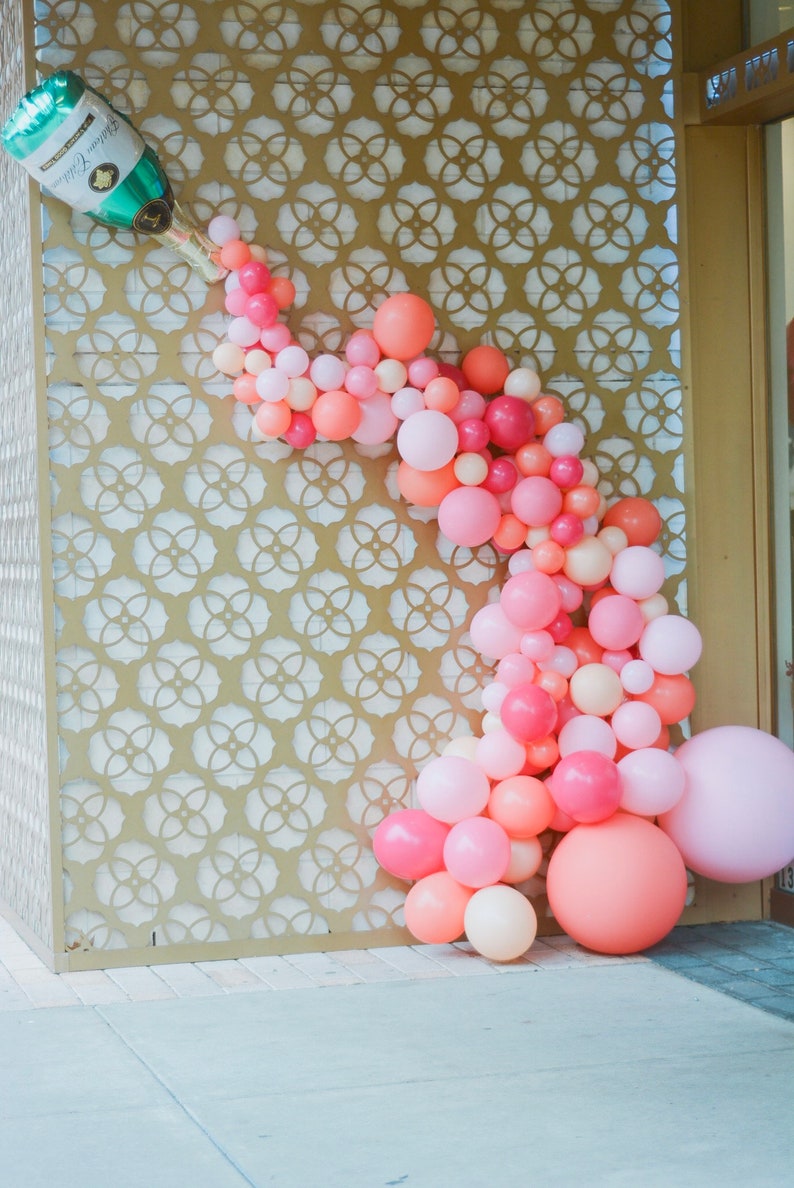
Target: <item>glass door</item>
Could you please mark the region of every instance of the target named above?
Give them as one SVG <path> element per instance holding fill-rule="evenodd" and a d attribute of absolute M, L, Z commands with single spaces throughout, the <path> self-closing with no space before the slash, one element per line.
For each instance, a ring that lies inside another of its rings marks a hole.
<path fill-rule="evenodd" d="M 768 318 L 770 388 L 771 513 L 772 517 L 776 704 L 776 734 L 790 746 L 794 746 L 794 489 L 794 117 L 781 122 L 767 126 L 765 131 L 767 212 Z M 794 862 L 777 875 L 772 902 L 772 917 L 794 925 Z"/>

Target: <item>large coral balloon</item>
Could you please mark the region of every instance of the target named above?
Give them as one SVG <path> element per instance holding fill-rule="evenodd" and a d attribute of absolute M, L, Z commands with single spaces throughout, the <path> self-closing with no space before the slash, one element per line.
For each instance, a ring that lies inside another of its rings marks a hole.
<path fill-rule="evenodd" d="M 429 304 L 417 295 L 409 293 L 400 293 L 388 297 L 379 307 L 375 314 L 372 331 L 373 336 L 384 355 L 397 360 L 409 360 L 422 353 L 430 343 L 435 330 L 435 317 Z"/>
<path fill-rule="evenodd" d="M 687 885 L 686 869 L 678 849 L 663 831 L 645 819 L 618 812 L 606 821 L 575 826 L 561 841 L 550 858 L 547 879 L 547 895 L 555 919 L 572 938 L 585 947 L 601 953 L 618 955 L 638 952 L 660 941 L 675 925 L 685 904 Z"/>

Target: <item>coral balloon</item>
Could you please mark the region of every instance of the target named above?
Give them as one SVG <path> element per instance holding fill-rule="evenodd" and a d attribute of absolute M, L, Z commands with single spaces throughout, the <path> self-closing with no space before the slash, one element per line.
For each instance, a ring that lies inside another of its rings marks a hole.
<path fill-rule="evenodd" d="M 636 695 L 637 701 L 643 701 L 654 707 L 658 713 L 662 724 L 666 726 L 683 721 L 693 710 L 696 699 L 695 689 L 688 677 L 682 674 L 672 675 L 657 674 L 649 690 Z"/>
<path fill-rule="evenodd" d="M 397 360 L 408 360 L 422 353 L 429 344 L 435 331 L 435 318 L 431 306 L 419 296 L 408 293 L 390 295 L 378 308 L 373 321 L 372 336 L 384 355 Z"/>
<path fill-rule="evenodd" d="M 620 500 L 607 509 L 603 521 L 604 527 L 618 527 L 627 535 L 629 545 L 650 546 L 657 538 L 662 528 L 662 518 L 655 506 L 649 501 L 641 497 L 627 497 Z"/>
<path fill-rule="evenodd" d="M 484 395 L 489 396 L 501 391 L 510 370 L 509 361 L 502 351 L 491 345 L 484 344 L 471 349 L 463 358 L 461 367 L 468 386 Z"/>
<path fill-rule="evenodd" d="M 418 880 L 443 869 L 443 849 L 450 827 L 420 809 L 403 809 L 390 814 L 379 823 L 373 835 L 373 851 L 378 862 L 387 871 L 398 878 L 410 881 Z"/>
<path fill-rule="evenodd" d="M 718 881 L 741 883 L 767 878 L 794 859 L 794 754 L 786 744 L 773 736 L 750 727 L 729 725 L 705 730 L 680 745 L 674 754 L 685 775 L 685 790 L 676 805 L 659 817 L 659 825 L 680 850 L 686 865 L 697 873 Z"/>
<path fill-rule="evenodd" d="M 397 486 L 403 498 L 418 507 L 437 507 L 445 496 L 459 485 L 455 472 L 453 461 L 448 462 L 445 466 L 431 471 L 419 470 L 402 460 L 397 468 Z"/>
<path fill-rule="evenodd" d="M 550 859 L 546 886 L 550 907 L 558 923 L 577 943 L 599 953 L 618 955 L 636 953 L 659 942 L 676 925 L 686 900 L 687 880 L 685 864 L 676 846 L 661 829 L 641 818 L 619 812 L 604 822 L 576 826 L 561 839 Z"/>
<path fill-rule="evenodd" d="M 406 926 L 419 941 L 429 944 L 439 944 L 450 943 L 460 937 L 464 931 L 465 909 L 474 891 L 456 882 L 448 872 L 440 871 L 429 875 L 415 883 L 406 896 L 404 911 Z"/>
<path fill-rule="evenodd" d="M 488 815 L 500 824 L 511 838 L 526 838 L 536 836 L 549 828 L 556 806 L 545 784 L 533 776 L 517 775 L 497 782 L 492 789 L 487 807 Z"/>
<path fill-rule="evenodd" d="M 489 960 L 504 962 L 516 959 L 530 948 L 537 934 L 537 919 L 535 911 L 528 899 L 513 887 L 498 885 L 477 890 L 468 901 L 464 915 L 464 925 L 467 938 L 476 951 Z"/>

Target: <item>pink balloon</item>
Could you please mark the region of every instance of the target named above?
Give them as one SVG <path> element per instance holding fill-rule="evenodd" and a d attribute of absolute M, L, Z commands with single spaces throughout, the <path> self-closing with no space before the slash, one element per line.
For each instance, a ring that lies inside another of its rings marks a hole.
<path fill-rule="evenodd" d="M 702 638 L 696 626 L 684 617 L 675 615 L 662 615 L 650 621 L 645 627 L 639 640 L 639 649 L 640 657 L 652 666 L 657 673 L 668 675 L 674 675 L 686 672 L 693 667 L 700 657 L 702 649 Z"/>
<path fill-rule="evenodd" d="M 475 548 L 488 542 L 501 523 L 502 512 L 498 499 L 484 488 L 463 486 L 452 490 L 442 499 L 438 509 L 438 523 L 440 531 L 453 543 L 462 547 Z"/>
<path fill-rule="evenodd" d="M 532 660 L 519 652 L 506 654 L 499 662 L 497 669 L 497 679 L 503 684 L 509 688 L 532 681 L 536 671 L 536 666 Z"/>
<path fill-rule="evenodd" d="M 403 420 L 397 434 L 397 449 L 404 461 L 417 470 L 428 471 L 439 469 L 447 464 L 456 454 L 458 443 L 458 434 L 456 426 L 445 413 L 431 409 L 424 409 Z"/>
<path fill-rule="evenodd" d="M 620 650 L 632 647 L 640 638 L 646 625 L 642 612 L 636 601 L 624 595 L 616 594 L 601 598 L 592 606 L 587 625 L 592 636 L 601 647 L 611 650 Z"/>
<path fill-rule="evenodd" d="M 347 391 L 358 399 L 365 400 L 374 395 L 378 388 L 377 376 L 371 367 L 359 364 L 352 367 L 348 370 L 344 380 L 344 386 Z"/>
<path fill-rule="evenodd" d="M 556 724 L 557 716 L 557 709 L 555 701 L 547 691 L 538 685 L 524 684 L 509 690 L 503 700 L 499 711 L 503 726 L 514 738 L 523 743 L 534 742 L 550 734 Z"/>
<path fill-rule="evenodd" d="M 350 366 L 365 366 L 375 368 L 381 357 L 380 348 L 372 334 L 365 330 L 357 330 L 350 338 L 345 347 L 345 356 Z"/>
<path fill-rule="evenodd" d="M 526 751 L 524 745 L 503 729 L 489 731 L 477 742 L 475 757 L 477 763 L 492 780 L 501 780 L 519 774 L 526 764 Z"/>
<path fill-rule="evenodd" d="M 444 868 L 443 847 L 450 827 L 420 809 L 404 809 L 389 814 L 377 827 L 373 836 L 373 851 L 378 862 L 386 871 L 400 879 L 415 881 Z"/>
<path fill-rule="evenodd" d="M 580 751 L 596 751 L 613 760 L 617 750 L 617 739 L 611 726 L 602 717 L 586 714 L 579 714 L 565 722 L 558 734 L 559 751 L 562 757 Z"/>
<path fill-rule="evenodd" d="M 343 386 L 346 369 L 345 364 L 335 356 L 328 354 L 324 354 L 316 357 L 310 364 L 309 373 L 310 378 L 317 388 L 323 391 L 337 390 Z"/>
<path fill-rule="evenodd" d="M 598 751 L 578 751 L 561 758 L 554 770 L 549 782 L 549 789 L 555 802 L 562 811 L 578 823 L 592 823 L 604 820 L 613 814 L 619 806 L 621 793 L 620 780 L 617 765 L 610 759 Z"/>
<path fill-rule="evenodd" d="M 437 820 L 451 824 L 482 812 L 490 797 L 490 781 L 484 771 L 475 763 L 461 756 L 447 755 L 431 759 L 418 775 L 416 783 L 416 794 L 422 809 Z"/>
<path fill-rule="evenodd" d="M 658 738 L 662 728 L 661 718 L 658 712 L 653 706 L 642 701 L 626 701 L 617 707 L 611 717 L 611 726 L 619 743 L 625 747 L 633 749 L 651 747 Z"/>
<path fill-rule="evenodd" d="M 510 621 L 525 631 L 533 632 L 547 628 L 556 618 L 560 612 L 561 595 L 558 587 L 549 575 L 536 571 L 529 571 L 510 576 L 502 588 L 500 599 L 503 610 Z"/>
<path fill-rule="evenodd" d="M 357 427 L 350 435 L 352 440 L 360 444 L 372 445 L 385 443 L 391 439 L 399 423 L 393 411 L 390 396 L 381 392 L 376 392 L 372 397 L 360 400 L 359 406 L 361 414 L 361 418 Z"/>
<path fill-rule="evenodd" d="M 655 747 L 636 749 L 619 760 L 617 764 L 622 788 L 620 806 L 624 810 L 643 816 L 656 816 L 670 810 L 680 799 L 683 794 L 685 785 L 685 772 L 673 753 Z"/>
<path fill-rule="evenodd" d="M 794 859 L 794 754 L 787 745 L 770 734 L 745 726 L 721 726 L 704 731 L 682 744 L 674 754 L 685 773 L 685 791 L 676 805 L 658 818 L 660 826 L 678 847 L 687 866 L 695 872 L 720 882 L 741 883 L 767 878 Z"/>
<path fill-rule="evenodd" d="M 456 881 L 467 887 L 478 888 L 497 884 L 507 870 L 511 859 L 510 839 L 503 827 L 489 818 L 477 816 L 459 822 L 452 826 L 445 841 L 443 853 L 446 869 Z"/>
<path fill-rule="evenodd" d="M 511 505 L 513 513 L 528 526 L 548 526 L 562 510 L 563 496 L 560 488 L 550 479 L 541 475 L 531 475 L 518 482 L 511 492 Z"/>
<path fill-rule="evenodd" d="M 655 671 L 645 660 L 629 660 L 620 670 L 620 676 L 621 682 L 626 692 L 634 695 L 646 692 L 651 688 L 655 679 Z"/>
<path fill-rule="evenodd" d="M 420 390 L 414 387 L 404 387 L 397 390 L 391 397 L 391 408 L 397 419 L 402 421 L 425 408 L 424 399 Z"/>
<path fill-rule="evenodd" d="M 507 618 L 499 602 L 486 604 L 475 613 L 469 625 L 469 631 L 473 645 L 483 656 L 498 660 L 507 655 L 518 651 L 522 640 L 523 631 Z"/>
<path fill-rule="evenodd" d="M 619 593 L 638 600 L 647 598 L 658 592 L 664 581 L 664 566 L 662 558 L 652 548 L 645 546 L 637 545 L 624 548 L 614 556 L 609 577 L 611 585 Z"/>

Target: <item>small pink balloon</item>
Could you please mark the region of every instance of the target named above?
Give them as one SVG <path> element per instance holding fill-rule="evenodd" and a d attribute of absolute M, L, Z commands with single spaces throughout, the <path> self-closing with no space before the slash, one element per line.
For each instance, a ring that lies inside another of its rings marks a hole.
<path fill-rule="evenodd" d="M 450 827 L 420 809 L 404 809 L 389 814 L 377 827 L 373 836 L 373 851 L 378 862 L 386 871 L 400 879 L 415 881 L 444 868 L 443 849 Z"/>
<path fill-rule="evenodd" d="M 359 444 L 370 445 L 382 444 L 392 439 L 399 422 L 392 409 L 391 398 L 385 393 L 377 392 L 371 397 L 359 402 L 361 418 L 357 427 L 350 435 L 351 439 Z"/>
<path fill-rule="evenodd" d="M 482 488 L 461 486 L 448 493 L 442 500 L 438 509 L 438 525 L 444 536 L 454 544 L 464 547 L 475 548 L 491 540 L 501 521 L 502 511 L 497 498 L 491 493 Z"/>
<path fill-rule="evenodd" d="M 424 409 L 402 421 L 397 434 L 397 448 L 400 455 L 407 464 L 417 470 L 430 471 L 442 468 L 454 457 L 458 447 L 458 434 L 456 426 L 445 413 L 430 409 Z"/>
<path fill-rule="evenodd" d="M 456 407 L 448 413 L 454 421 L 459 424 L 467 419 L 482 419 L 487 405 L 485 398 L 479 393 L 463 387 Z"/>
<path fill-rule="evenodd" d="M 348 371 L 344 380 L 344 386 L 347 391 L 359 400 L 365 400 L 374 395 L 378 388 L 378 381 L 373 369 L 364 365 L 354 365 Z"/>
<path fill-rule="evenodd" d="M 525 631 L 533 632 L 547 629 L 560 613 L 561 597 L 559 589 L 551 576 L 537 571 L 529 571 L 508 577 L 501 591 L 500 600 L 503 609 L 509 620 Z"/>
<path fill-rule="evenodd" d="M 619 671 L 621 682 L 627 693 L 635 695 L 647 692 L 653 684 L 655 679 L 655 671 L 645 660 L 633 659 L 627 662 Z"/>
<path fill-rule="evenodd" d="M 310 364 L 309 377 L 319 390 L 324 391 L 338 390 L 343 386 L 346 368 L 343 362 L 335 356 L 328 354 L 324 354 L 316 357 Z"/>
<path fill-rule="evenodd" d="M 511 498 L 512 511 L 518 518 L 531 527 L 548 526 L 561 512 L 563 500 L 562 490 L 550 479 L 541 475 L 530 475 L 518 482 L 512 491 Z"/>
<path fill-rule="evenodd" d="M 473 645 L 484 657 L 496 660 L 519 650 L 523 632 L 507 618 L 499 602 L 487 604 L 476 611 L 469 625 L 469 631 Z"/>
<path fill-rule="evenodd" d="M 416 783 L 416 794 L 422 808 L 433 817 L 440 821 L 451 824 L 482 812 L 488 801 L 490 793 L 490 781 L 482 768 L 472 761 L 461 756 L 445 755 L 430 760 L 418 775 Z"/>
<path fill-rule="evenodd" d="M 509 690 L 501 704 L 500 715 L 503 726 L 514 738 L 523 743 L 534 742 L 550 734 L 556 724 L 557 710 L 555 701 L 545 689 L 533 684 L 523 684 Z"/>
<path fill-rule="evenodd" d="M 289 328 L 283 323 L 277 323 L 262 328 L 260 336 L 260 343 L 267 350 L 271 352 L 276 353 L 291 343 L 291 334 Z"/>
<path fill-rule="evenodd" d="M 673 754 L 656 747 L 635 749 L 619 760 L 617 764 L 622 788 L 620 806 L 624 810 L 643 816 L 653 817 L 668 811 L 680 800 L 685 788 L 685 776 L 684 769 Z"/>
<path fill-rule="evenodd" d="M 510 839 L 503 827 L 489 818 L 476 816 L 453 825 L 444 843 L 443 857 L 446 869 L 453 878 L 464 886 L 479 888 L 493 885 L 499 882 L 509 866 L 511 857 Z"/>
<path fill-rule="evenodd" d="M 422 390 L 434 379 L 439 376 L 439 367 L 436 361 L 421 355 L 408 365 L 408 378 L 410 384 Z"/>
<path fill-rule="evenodd" d="M 549 783 L 551 794 L 560 809 L 578 823 L 593 823 L 610 817 L 619 806 L 621 794 L 620 776 L 616 764 L 606 756 L 597 751 L 577 751 L 560 759 L 554 770 Z"/>
<path fill-rule="evenodd" d="M 497 669 L 497 679 L 508 688 L 532 681 L 536 671 L 536 666 L 534 662 L 519 652 L 509 654 L 500 660 Z"/>
<path fill-rule="evenodd" d="M 661 556 L 648 546 L 635 545 L 621 550 L 614 557 L 610 574 L 610 583 L 617 592 L 637 600 L 648 598 L 659 591 L 664 581 L 664 564 Z"/>
<path fill-rule="evenodd" d="M 501 780 L 519 774 L 526 764 L 526 751 L 524 746 L 503 729 L 488 731 L 477 743 L 475 753 L 475 760 L 491 780 Z"/>
<path fill-rule="evenodd" d="M 662 727 L 661 719 L 657 710 L 651 705 L 641 701 L 625 701 L 615 709 L 611 717 L 611 725 L 618 740 L 622 746 L 632 749 L 651 747 L 659 737 Z"/>
<path fill-rule="evenodd" d="M 374 368 L 380 360 L 381 356 L 380 348 L 374 338 L 367 330 L 355 331 L 345 346 L 345 357 L 351 366 L 361 365 Z"/>
<path fill-rule="evenodd" d="M 635 599 L 619 594 L 602 597 L 592 606 L 587 624 L 593 638 L 601 647 L 611 650 L 627 649 L 636 644 L 646 626 L 642 612 Z"/>
<path fill-rule="evenodd" d="M 675 615 L 663 615 L 653 619 L 645 626 L 639 641 L 639 649 L 640 657 L 651 665 L 656 672 L 666 675 L 673 675 L 685 673 L 695 665 L 700 657 L 702 649 L 702 638 L 696 626 L 684 617 Z"/>
<path fill-rule="evenodd" d="M 415 387 L 408 386 L 399 389 L 391 395 L 391 404 L 392 410 L 398 420 L 403 421 L 414 414 L 424 410 L 425 405 L 422 393 Z"/>
<path fill-rule="evenodd" d="M 610 759 L 614 759 L 617 749 L 617 740 L 614 730 L 603 718 L 587 714 L 577 714 L 566 722 L 558 732 L 559 753 L 563 757 L 578 751 L 596 751 L 603 754 Z"/>

